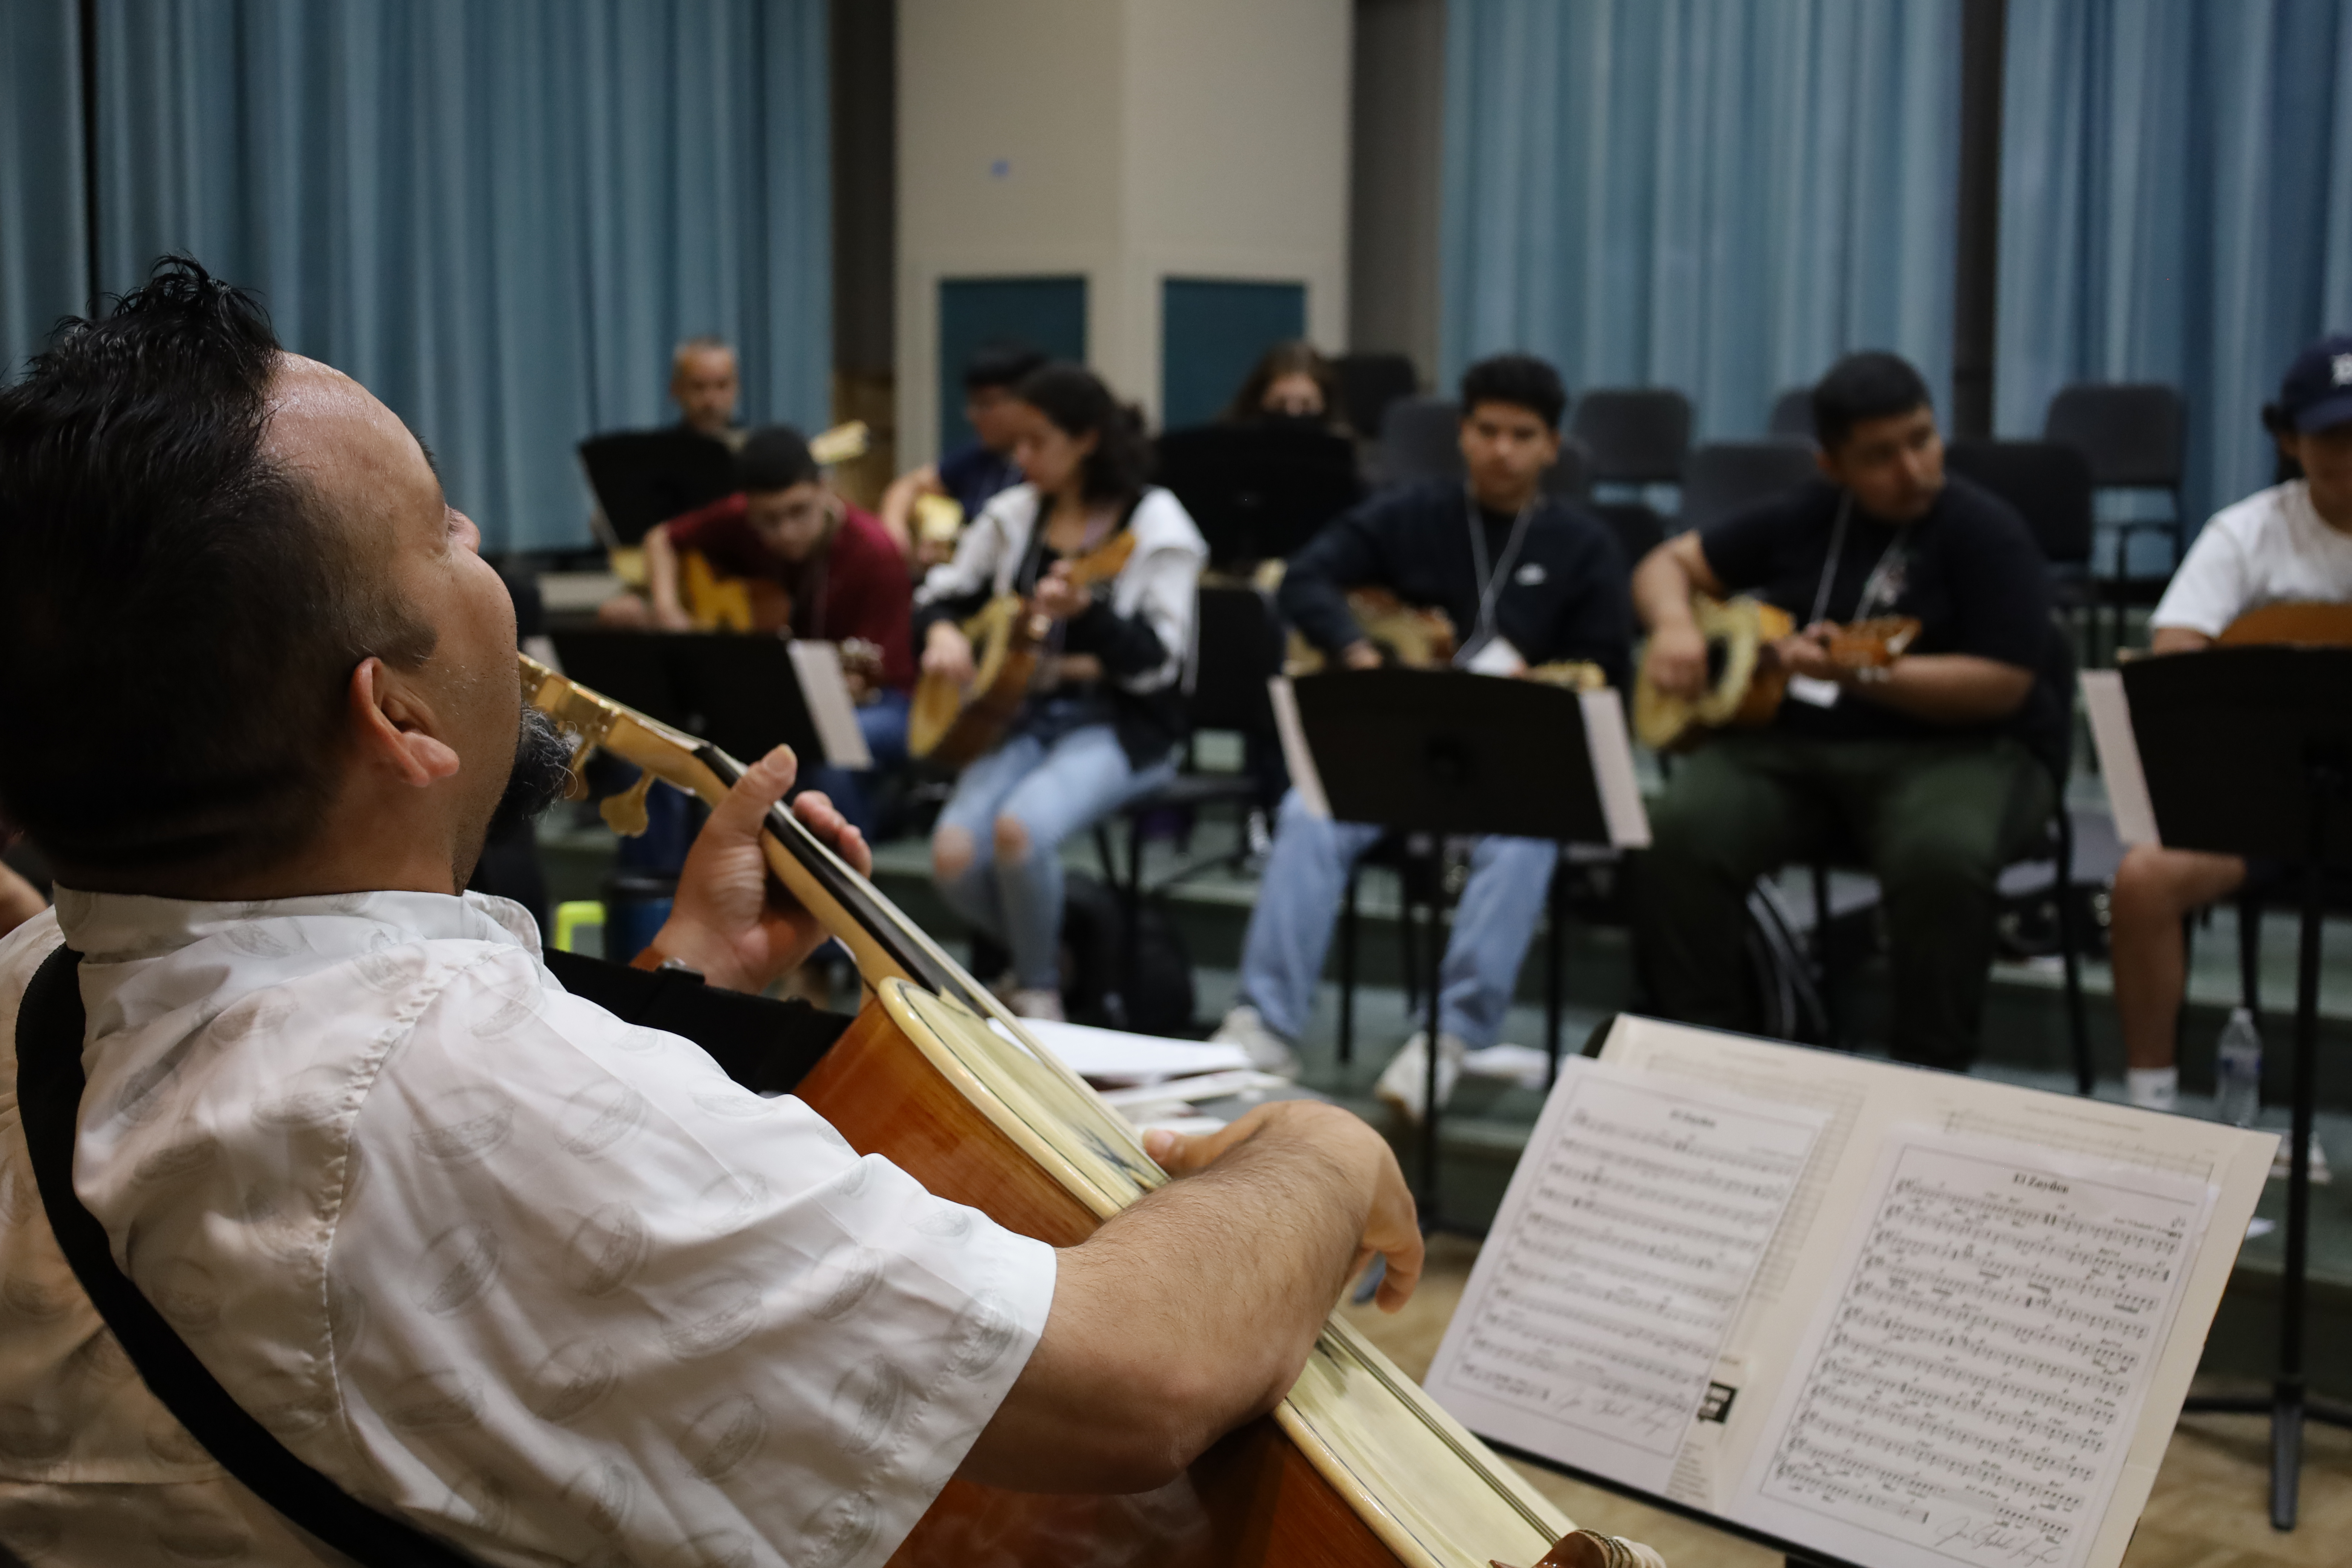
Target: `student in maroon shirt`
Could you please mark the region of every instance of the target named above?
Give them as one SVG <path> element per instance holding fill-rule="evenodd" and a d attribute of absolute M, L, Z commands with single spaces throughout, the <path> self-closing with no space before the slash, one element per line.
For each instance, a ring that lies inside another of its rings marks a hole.
<path fill-rule="evenodd" d="M 910 628 L 911 587 L 902 556 L 877 520 L 827 489 L 804 438 L 790 426 L 772 426 L 752 431 L 735 458 L 740 492 L 651 529 L 645 541 L 649 596 L 643 618 L 660 629 L 693 629 L 680 594 L 682 553 L 696 552 L 720 575 L 774 584 L 785 597 L 790 635 L 841 644 L 862 730 L 877 771 L 904 765 L 908 701 L 915 676 Z M 803 766 L 806 786 L 824 790 L 863 832 L 875 833 L 868 780 L 844 769 Z M 872 665 L 855 657 L 857 642 L 871 649 Z"/>

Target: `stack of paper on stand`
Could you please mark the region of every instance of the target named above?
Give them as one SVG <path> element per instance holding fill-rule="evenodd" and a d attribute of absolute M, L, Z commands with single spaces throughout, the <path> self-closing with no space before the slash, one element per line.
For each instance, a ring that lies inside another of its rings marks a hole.
<path fill-rule="evenodd" d="M 1476 1433 L 1531 1458 L 1675 1506 L 1816 1561 L 1892 1568 L 2115 1568 L 2147 1499 L 2277 1142 L 2275 1135 L 1699 1029 L 1621 1016 L 1597 1059 L 1565 1062 L 1427 1380 L 1433 1395 Z"/>
<path fill-rule="evenodd" d="M 1030 1020 L 1024 1026 L 1068 1067 L 1106 1091 L 1104 1098 L 1134 1125 L 1194 1133 L 1224 1126 L 1226 1118 L 1199 1113 L 1202 1102 L 1233 1099 L 1254 1100 L 1288 1088 L 1286 1080 L 1251 1068 L 1245 1053 L 1236 1046 L 1170 1039 L 1088 1026 Z"/>

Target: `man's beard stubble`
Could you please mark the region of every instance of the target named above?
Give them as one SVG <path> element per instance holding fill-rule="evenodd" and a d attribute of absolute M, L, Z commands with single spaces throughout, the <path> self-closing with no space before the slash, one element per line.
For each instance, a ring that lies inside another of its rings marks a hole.
<path fill-rule="evenodd" d="M 468 886 L 487 844 L 530 835 L 535 820 L 563 794 L 569 783 L 572 746 L 547 714 L 526 704 L 522 707 L 514 757 L 505 786 L 479 837 L 461 850 L 460 862 L 452 868 L 457 887 Z"/>
<path fill-rule="evenodd" d="M 505 787 L 488 823 L 487 837 L 496 839 L 526 829 L 563 794 L 570 782 L 572 746 L 548 714 L 526 704 L 521 710 L 514 761 Z"/>

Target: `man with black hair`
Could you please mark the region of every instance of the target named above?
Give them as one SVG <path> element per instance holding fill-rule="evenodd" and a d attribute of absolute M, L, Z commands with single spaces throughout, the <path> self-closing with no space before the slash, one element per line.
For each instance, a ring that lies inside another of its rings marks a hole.
<path fill-rule="evenodd" d="M 0 1373 L 0 1552 L 71 1566 L 197 1560 L 277 1567 L 344 1562 L 235 1480 L 277 1447 L 338 1489 L 487 1563 L 784 1562 L 870 1568 L 888 1557 L 951 1476 L 1019 1489 L 1105 1493 L 1155 1489 L 1292 1386 L 1361 1248 L 1391 1258 L 1384 1304 L 1403 1304 L 1423 1256 L 1411 1198 L 1382 1140 L 1332 1106 L 1267 1105 L 1206 1140 L 1152 1134 L 1149 1152 L 1178 1175 L 1073 1247 L 1052 1248 L 929 1193 L 880 1155 L 859 1156 L 801 1100 L 744 1088 L 686 1038 L 615 1016 L 648 978 L 561 955 L 562 984 L 517 906 L 459 891 L 496 816 L 544 804 L 566 778 L 562 739 L 520 703 L 509 600 L 413 434 L 354 381 L 279 349 L 257 307 L 190 262 L 170 260 L 101 321 L 70 323 L 0 403 L 0 805 L 55 868 L 58 902 L 0 942 L 0 1258 L 7 1318 Z M 824 935 L 767 875 L 760 826 L 794 777 L 782 748 L 751 764 L 699 836 L 649 960 L 700 971 L 662 980 L 695 995 L 760 990 Z M 209 1456 L 177 1418 L 188 1382 L 125 1358 L 125 1342 L 171 1345 L 254 1420 Z M 758 1011 L 786 1061 L 808 1061 L 838 1032 L 809 1009 L 737 995 L 710 1005 Z M 871 855 L 820 795 L 794 812 L 860 871 Z M 101 1313 L 78 1281 L 118 1271 L 155 1314 Z"/>
<path fill-rule="evenodd" d="M 721 338 L 706 334 L 682 340 L 674 350 L 669 395 L 680 410 L 680 425 L 737 448 L 746 434 L 734 421 L 740 393 L 740 373 L 735 351 Z"/>
<path fill-rule="evenodd" d="M 1865 857 L 1882 887 L 1892 968 L 1892 1048 L 1898 1060 L 1963 1069 L 1974 1057 L 1993 941 L 1997 874 L 2049 817 L 2068 739 L 2063 694 L 2036 677 L 2054 637 L 2043 559 L 2021 520 L 2000 499 L 1947 475 L 1927 386 L 1911 365 L 1891 353 L 1861 353 L 1838 362 L 1812 394 L 1821 481 L 1658 545 L 1634 573 L 1634 601 L 1651 637 L 1649 668 L 1663 689 L 1693 696 L 1708 681 L 1706 647 L 1693 620 L 1693 595 L 1752 594 L 1790 612 L 1801 627 L 1769 651 L 1791 676 L 1788 695 L 1769 727 L 1719 734 L 1681 763 L 1650 812 L 1654 841 L 1632 877 L 1637 953 L 1653 1007 L 1672 1017 L 1730 1029 L 1757 1027 L 1756 997 L 1741 963 L 1746 900 L 1755 879 L 1786 863 L 1845 847 Z M 1924 626 L 1911 650 L 1889 668 L 1847 670 L 1828 657 L 1830 625 L 1899 613 Z"/>
<path fill-rule="evenodd" d="M 734 458 L 740 491 L 649 530 L 645 541 L 648 598 L 621 595 L 606 605 L 605 620 L 625 625 L 642 612 L 662 629 L 687 630 L 694 626 L 681 597 L 681 556 L 689 552 L 702 555 L 717 576 L 771 582 L 782 590 L 791 632 L 813 639 L 863 644 L 880 661 L 877 669 L 851 660 L 848 669 L 860 726 L 877 772 L 906 765 L 908 704 L 915 674 L 911 628 L 911 585 L 897 549 L 877 520 L 829 489 L 803 437 L 788 425 L 752 430 Z M 845 816 L 869 835 L 876 831 L 870 792 L 857 773 L 831 766 L 808 770 L 810 784 L 831 794 Z"/>
<path fill-rule="evenodd" d="M 992 498 L 1023 482 L 1023 473 L 1012 456 L 1019 427 L 1017 387 L 1029 374 L 1047 363 L 1046 356 L 1024 343 L 1000 342 L 982 346 L 966 364 L 963 377 L 965 418 L 974 432 L 974 441 L 936 462 L 902 474 L 886 491 L 879 510 L 880 521 L 903 555 L 923 569 L 948 559 L 950 549 L 925 547 L 915 538 L 913 514 L 918 497 L 941 494 L 957 500 L 967 521 L 976 520 Z"/>
<path fill-rule="evenodd" d="M 1617 687 L 1624 685 L 1633 631 L 1625 562 L 1606 526 L 1578 507 L 1540 492 L 1541 475 L 1558 459 L 1566 393 L 1554 368 L 1531 355 L 1504 354 L 1475 363 L 1462 376 L 1460 440 L 1468 482 L 1433 480 L 1381 492 L 1326 526 L 1288 564 L 1278 596 L 1283 614 L 1314 644 L 1349 668 L 1373 668 L 1382 658 L 1349 609 L 1348 591 L 1370 585 L 1389 590 L 1407 605 L 1444 610 L 1457 632 L 1457 667 L 1501 675 L 1562 659 L 1596 662 Z M 1292 789 L 1280 804 L 1276 833 L 1245 941 L 1239 998 L 1214 1037 L 1244 1047 L 1264 1070 L 1292 1073 L 1351 865 L 1381 835 L 1377 826 L 1318 819 Z M 1441 976 L 1439 1097 L 1449 1096 L 1465 1051 L 1496 1044 L 1550 880 L 1557 847 L 1548 841 L 1494 837 L 1479 840 L 1457 909 Z M 1379 1079 L 1378 1094 L 1409 1118 L 1419 1118 L 1426 1082 L 1425 1031 L 1414 1033 Z"/>

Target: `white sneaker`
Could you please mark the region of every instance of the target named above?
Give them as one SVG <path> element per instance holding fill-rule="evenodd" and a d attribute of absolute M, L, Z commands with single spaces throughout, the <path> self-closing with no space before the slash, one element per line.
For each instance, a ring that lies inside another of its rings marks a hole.
<path fill-rule="evenodd" d="M 1378 1098 L 1398 1110 L 1408 1121 L 1417 1123 L 1422 1120 L 1423 1094 L 1427 1079 L 1426 1030 L 1415 1032 L 1383 1071 L 1375 1088 Z M 1462 1039 L 1449 1032 L 1440 1035 L 1437 1093 L 1440 1107 L 1448 1101 L 1460 1075 L 1467 1047 Z"/>
<path fill-rule="evenodd" d="M 1257 1070 L 1295 1080 L 1300 1070 L 1300 1061 L 1290 1043 L 1271 1028 L 1255 1007 L 1243 1003 L 1230 1010 L 1209 1042 L 1240 1047 L 1246 1053 L 1251 1066 Z"/>
<path fill-rule="evenodd" d="M 1023 988 L 1013 991 L 1005 1005 L 1017 1017 L 1059 1023 L 1066 1021 L 1061 996 L 1057 990 L 1047 988 Z"/>

